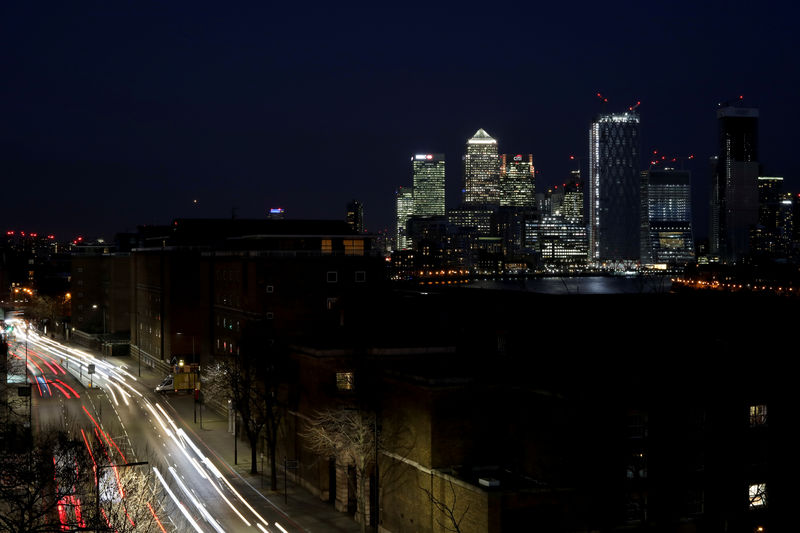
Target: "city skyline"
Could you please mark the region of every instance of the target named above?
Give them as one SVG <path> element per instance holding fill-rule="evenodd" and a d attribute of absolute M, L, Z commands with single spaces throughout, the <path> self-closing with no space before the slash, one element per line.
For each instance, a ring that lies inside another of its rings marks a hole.
<path fill-rule="evenodd" d="M 800 165 L 793 156 L 790 132 L 799 115 L 792 92 L 800 75 L 788 53 L 798 42 L 789 20 L 763 7 L 728 5 L 725 10 L 679 2 L 665 12 L 635 11 L 622 6 L 584 6 L 578 11 L 558 6 L 521 8 L 512 16 L 502 9 L 476 16 L 466 5 L 462 11 L 429 8 L 427 17 L 413 17 L 401 9 L 319 10 L 309 14 L 290 7 L 220 11 L 200 2 L 185 10 L 182 5 L 44 6 L 7 5 L 2 8 L 5 75 L 0 133 L 0 167 L 9 192 L 19 190 L 18 198 L 36 197 L 34 206 L 22 201 L 5 202 L 5 229 L 56 233 L 62 239 L 81 234 L 90 239 L 182 217 L 265 218 L 270 207 L 284 207 L 288 218 L 344 219 L 346 203 L 356 198 L 363 204 L 368 231 L 393 228 L 393 190 L 412 184 L 408 154 L 443 153 L 448 164 L 446 206 L 458 206 L 463 182 L 461 159 L 465 140 L 481 127 L 498 140 L 500 154 L 533 154 L 538 189 L 565 182 L 574 166 L 568 156 L 578 156 L 586 179 L 588 126 L 599 113 L 622 112 L 641 100 L 642 149 L 695 159 L 683 163 L 691 173 L 695 231 L 700 239 L 706 235 L 711 174 L 707 159 L 717 154 L 716 104 L 744 95 L 744 105 L 760 109 L 760 161 L 765 175 L 785 177 L 784 190 L 799 190 Z M 506 31 L 509 20 L 534 21 L 530 33 Z M 430 16 L 444 21 L 434 33 L 429 26 Z"/>

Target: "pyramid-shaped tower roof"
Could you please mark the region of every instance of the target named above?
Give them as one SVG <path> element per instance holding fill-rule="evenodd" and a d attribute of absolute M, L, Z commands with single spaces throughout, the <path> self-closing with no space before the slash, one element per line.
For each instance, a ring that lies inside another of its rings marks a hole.
<path fill-rule="evenodd" d="M 481 144 L 496 143 L 496 140 L 489 135 L 484 129 L 480 128 L 474 135 L 473 137 L 468 140 L 468 144 Z"/>

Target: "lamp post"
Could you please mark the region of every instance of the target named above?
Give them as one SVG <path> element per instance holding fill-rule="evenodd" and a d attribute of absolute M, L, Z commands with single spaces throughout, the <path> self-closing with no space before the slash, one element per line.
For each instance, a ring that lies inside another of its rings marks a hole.
<path fill-rule="evenodd" d="M 96 466 L 97 471 L 96 480 L 96 496 L 95 500 L 96 514 L 95 518 L 97 522 L 96 526 L 96 531 L 99 531 L 100 509 L 100 491 L 99 493 L 100 476 L 101 470 L 107 468 L 121 468 L 139 466 L 148 464 L 147 460 L 142 462 L 137 462 L 121 464 L 100 465 Z"/>

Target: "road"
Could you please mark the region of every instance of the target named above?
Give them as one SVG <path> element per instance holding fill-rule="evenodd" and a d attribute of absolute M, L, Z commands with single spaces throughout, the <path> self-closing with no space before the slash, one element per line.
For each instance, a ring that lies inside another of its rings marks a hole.
<path fill-rule="evenodd" d="M 95 432 L 96 436 L 109 442 L 116 464 L 147 461 L 147 465 L 136 466 L 152 470 L 154 482 L 163 498 L 154 513 L 165 531 L 230 532 L 260 531 L 273 533 L 303 530 L 276 509 L 260 494 L 220 463 L 213 452 L 194 436 L 190 428 L 182 427 L 180 418 L 172 416 L 173 411 L 160 395 L 148 390 L 130 373 L 92 355 L 31 332 L 19 331 L 11 348 L 18 366 L 25 367 L 26 354 L 29 380 L 32 384 L 32 417 L 35 430 L 44 432 L 54 429 L 65 429 L 78 435 L 81 429 Z M 92 374 L 89 365 L 95 365 Z"/>

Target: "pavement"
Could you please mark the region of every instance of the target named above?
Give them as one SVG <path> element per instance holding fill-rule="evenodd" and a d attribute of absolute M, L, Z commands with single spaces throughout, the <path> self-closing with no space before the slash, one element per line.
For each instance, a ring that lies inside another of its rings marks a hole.
<path fill-rule="evenodd" d="M 176 394 L 164 395 L 164 401 L 171 407 L 176 418 L 182 420 L 184 426 L 197 438 L 196 442 L 202 443 L 214 458 L 226 465 L 230 474 L 238 477 L 259 493 L 273 507 L 288 517 L 295 526 L 310 533 L 355 533 L 361 531 L 360 526 L 351 515 L 334 510 L 333 504 L 323 501 L 294 482 L 292 472 L 286 479 L 286 492 L 284 493 L 284 470 L 278 465 L 278 491 L 270 491 L 269 486 L 269 471 L 262 472 L 261 464 L 257 465 L 259 474 L 250 474 L 251 450 L 248 441 L 239 439 L 234 450 L 234 438 L 228 427 L 228 418 L 226 414 L 217 412 L 205 405 L 195 424 L 193 397 L 189 394 Z M 166 377 L 158 371 L 143 366 L 139 377 L 139 368 L 132 357 L 104 356 L 104 360 L 123 366 L 147 388 L 153 390 Z M 268 460 L 264 456 L 264 467 L 269 469 Z"/>

